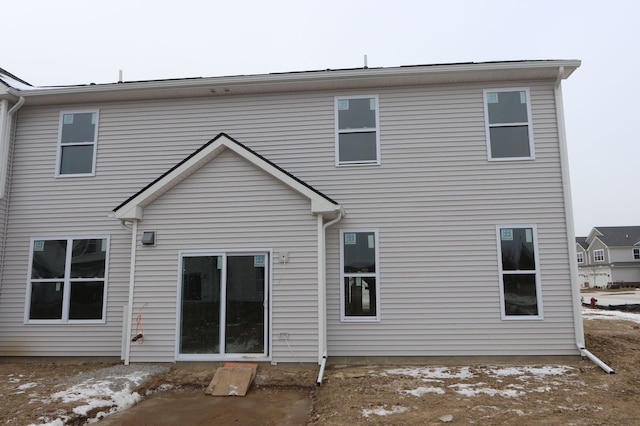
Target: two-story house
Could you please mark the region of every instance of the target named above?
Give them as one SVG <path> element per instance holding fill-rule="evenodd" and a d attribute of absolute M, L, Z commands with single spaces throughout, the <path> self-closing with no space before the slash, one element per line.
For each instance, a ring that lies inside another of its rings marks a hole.
<path fill-rule="evenodd" d="M 577 60 L 540 60 L 353 69 L 36 88 L 7 73 L 0 73 L 1 177 L 0 219 L 1 223 L 0 354 L 7 356 L 114 356 L 129 362 L 203 360 L 251 360 L 277 362 L 324 362 L 325 358 L 386 357 L 578 355 L 583 343 L 564 125 L 561 83 L 581 65 Z"/>
<path fill-rule="evenodd" d="M 593 287 L 604 288 L 612 286 L 640 287 L 640 226 L 626 226 L 604 227 L 599 226 L 592 229 L 587 237 L 576 237 L 577 260 L 579 271 L 579 277 L 583 287 Z"/>

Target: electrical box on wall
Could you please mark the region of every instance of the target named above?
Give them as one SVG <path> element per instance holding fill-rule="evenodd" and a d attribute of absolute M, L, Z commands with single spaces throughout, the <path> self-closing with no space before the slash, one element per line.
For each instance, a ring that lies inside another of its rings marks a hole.
<path fill-rule="evenodd" d="M 289 253 L 287 252 L 280 252 L 278 253 L 279 263 L 288 263 L 289 261 Z"/>

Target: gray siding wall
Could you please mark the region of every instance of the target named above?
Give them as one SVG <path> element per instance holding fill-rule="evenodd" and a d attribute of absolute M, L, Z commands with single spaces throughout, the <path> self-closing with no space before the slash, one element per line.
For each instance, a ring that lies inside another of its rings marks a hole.
<path fill-rule="evenodd" d="M 637 262 L 640 267 L 640 260 L 634 260 L 633 255 L 633 250 L 632 245 L 628 247 L 609 247 L 609 255 L 612 262 Z"/>
<path fill-rule="evenodd" d="M 317 302 L 317 220 L 310 212 L 310 201 L 229 151 L 226 151 L 146 208 L 144 219 L 139 228 L 139 236 L 143 230 L 157 230 L 157 245 L 153 247 L 140 247 L 137 254 L 136 289 L 134 300 L 134 314 L 147 304 L 142 311 L 144 323 L 145 337 L 144 345 L 132 345 L 132 361 L 173 361 L 175 357 L 177 284 L 179 286 L 178 260 L 180 251 L 211 251 L 268 249 L 273 251 L 274 259 L 280 251 L 289 252 L 290 260 L 287 264 L 279 263 L 277 259 L 270 261 L 273 268 L 272 299 L 273 359 L 282 362 L 312 362 L 317 360 L 318 327 Z M 279 333 L 289 333 L 289 343 L 276 337 Z"/>
<path fill-rule="evenodd" d="M 17 134 L 13 194 L 10 210 L 6 267 L 0 309 L 2 354 L 119 354 L 122 307 L 126 302 L 129 264 L 129 234 L 105 214 L 221 131 L 226 133 L 344 205 L 348 216 L 328 231 L 328 328 L 330 356 L 369 355 L 457 355 L 576 354 L 572 316 L 568 252 L 553 87 L 553 81 L 480 84 L 242 96 L 71 106 L 75 108 L 101 108 L 96 176 L 91 178 L 55 179 L 54 174 L 59 111 L 65 107 L 23 107 Z M 112 235 L 107 324 L 96 326 L 38 326 L 22 324 L 30 237 L 80 235 L 86 233 Z M 172 190 L 150 206 L 141 227 L 160 226 L 158 247 L 138 252 L 140 267 L 161 267 L 157 277 L 161 291 L 150 294 L 155 283 L 152 270 L 138 269 L 134 315 L 143 303 L 152 302 L 144 311 L 145 332 L 154 336 L 145 342 L 146 354 L 136 344 L 131 352 L 135 360 L 167 360 L 173 356 L 176 322 L 160 312 L 175 312 L 178 250 L 190 248 L 179 242 L 178 228 L 195 238 L 192 244 L 202 243 L 196 221 L 184 228 L 175 212 L 188 214 L 171 199 L 185 197 L 180 203 L 195 205 L 186 188 L 205 184 L 193 175 L 183 192 Z M 500 314 L 495 225 L 517 223 L 537 225 L 544 310 L 544 321 L 501 321 Z M 381 321 L 375 324 L 340 323 L 339 309 L 338 228 L 379 228 Z M 482 89 L 490 87 L 531 87 L 536 159 L 532 161 L 487 162 Z M 334 95 L 378 94 L 380 104 L 381 166 L 334 167 Z M 232 227 L 254 224 L 255 235 L 221 235 L 219 245 L 231 247 L 285 247 L 292 255 L 292 269 L 299 251 L 303 265 L 313 268 L 315 235 L 295 240 L 282 221 L 298 220 L 303 210 L 287 213 L 275 204 L 278 217 L 255 191 L 246 193 L 273 215 L 273 226 L 260 227 L 265 218 L 246 208 L 234 212 Z M 278 355 L 285 359 L 309 359 L 315 349 L 312 322 L 317 313 L 312 274 L 294 269 L 291 279 L 299 276 L 308 300 L 300 301 L 298 293 L 274 291 L 274 334 L 283 331 L 299 335 L 292 353 Z M 264 189 L 267 194 L 278 186 L 266 181 Z M 281 342 L 274 340 L 274 353 L 284 349 Z M 274 281 L 278 281 L 279 265 L 274 265 Z M 298 225 L 308 234 L 308 223 Z M 217 219 L 228 220 L 223 210 Z"/>
<path fill-rule="evenodd" d="M 452 90 L 443 86 L 421 91 L 398 91 L 380 98 L 382 166 L 365 180 L 357 176 L 363 172 L 355 168 L 340 170 L 343 176 L 353 176 L 354 185 L 338 186 L 328 193 L 343 201 L 349 214 L 336 228 L 375 227 L 379 228 L 381 321 L 377 323 L 341 323 L 339 309 L 338 229 L 333 229 L 328 244 L 330 252 L 328 268 L 330 354 L 336 356 L 363 355 L 415 355 L 576 354 L 572 317 L 568 251 L 554 98 L 551 85 L 530 84 L 536 157 L 535 161 L 487 162 L 481 86 L 470 86 Z M 496 224 L 537 224 L 544 313 L 544 321 L 501 321 L 497 261 Z M 353 186 L 370 197 L 357 196 Z M 375 198 L 376 208 L 368 208 L 367 203 Z M 522 84 L 506 84 L 505 87 L 518 87 Z"/>
<path fill-rule="evenodd" d="M 615 284 L 615 282 L 640 282 L 640 266 L 635 267 L 627 267 L 625 268 L 621 267 L 617 267 L 612 270 L 612 280 Z"/>

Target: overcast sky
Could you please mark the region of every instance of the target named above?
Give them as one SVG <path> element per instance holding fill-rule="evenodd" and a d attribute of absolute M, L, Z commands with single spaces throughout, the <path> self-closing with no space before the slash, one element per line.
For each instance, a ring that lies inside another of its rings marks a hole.
<path fill-rule="evenodd" d="M 640 145 L 634 123 L 640 120 L 638 101 L 640 97 L 640 2 L 633 0 L 511 0 L 324 0 L 178 1 L 156 0 L 0 0 L 3 40 L 0 44 L 0 67 L 37 86 L 116 82 L 121 68 L 126 80 L 201 77 L 360 67 L 366 53 L 370 67 L 460 62 L 535 59 L 581 59 L 583 64 L 563 85 L 576 233 L 584 236 L 595 226 L 640 225 Z"/>

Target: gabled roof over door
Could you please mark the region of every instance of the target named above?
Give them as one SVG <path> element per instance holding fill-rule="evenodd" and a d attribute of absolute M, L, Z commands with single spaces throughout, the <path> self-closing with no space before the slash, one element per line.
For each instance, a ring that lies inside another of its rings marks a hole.
<path fill-rule="evenodd" d="M 289 187 L 294 191 L 310 200 L 310 213 L 331 217 L 335 216 L 342 208 L 338 203 L 309 185 L 245 146 L 224 133 L 220 133 L 213 139 L 121 204 L 113 210 L 115 218 L 122 220 L 142 220 L 144 215 L 144 208 L 176 185 L 181 182 L 221 153 L 226 150 L 232 151 L 266 173 Z"/>

